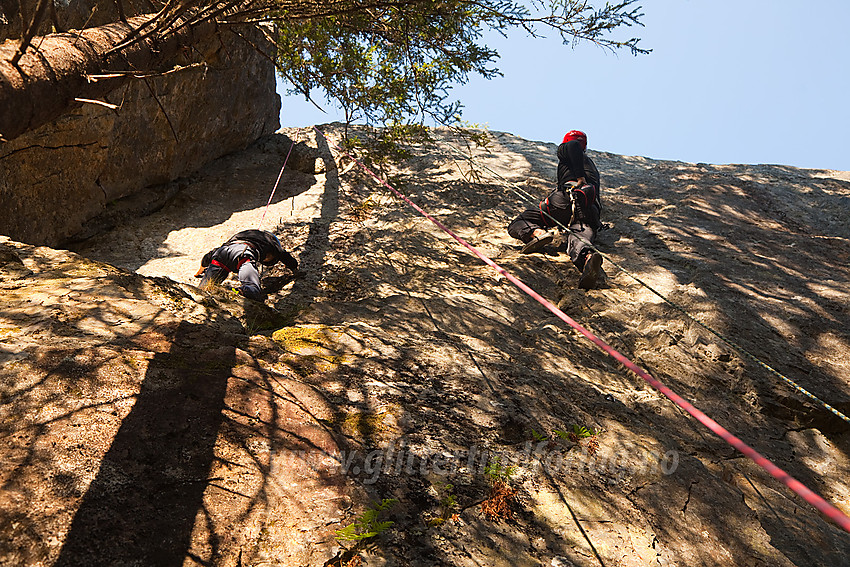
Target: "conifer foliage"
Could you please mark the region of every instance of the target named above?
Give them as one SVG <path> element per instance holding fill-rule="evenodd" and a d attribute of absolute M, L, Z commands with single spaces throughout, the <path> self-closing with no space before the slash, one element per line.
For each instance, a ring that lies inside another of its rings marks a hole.
<path fill-rule="evenodd" d="M 533 34 L 558 33 L 567 45 L 586 40 L 611 50 L 626 49 L 635 54 L 647 53 L 636 38 L 618 40 L 614 36 L 617 29 L 641 24 L 641 7 L 629 0 L 594 7 L 594 0 L 173 0 L 146 2 L 131 0 L 80 0 L 66 5 L 48 0 L 0 0 L 0 39 L 10 38 L 0 44 L 0 108 L 16 110 L 0 113 L 0 143 L 61 115 L 81 100 L 97 99 L 131 79 L 169 72 L 179 65 L 174 60 L 202 41 L 227 29 L 239 35 L 244 26 L 256 26 L 276 45 L 275 61 L 279 72 L 289 83 L 292 91 L 310 98 L 318 92 L 343 109 L 348 123 L 359 119 L 370 125 L 389 126 L 403 130 L 431 119 L 440 125 L 458 122 L 461 105 L 450 98 L 450 87 L 465 83 L 473 73 L 488 78 L 498 76 L 498 53 L 483 42 L 485 32 Z"/>
<path fill-rule="evenodd" d="M 439 124 L 452 124 L 460 118 L 461 104 L 451 98 L 450 87 L 466 83 L 473 73 L 490 79 L 501 75 L 496 65 L 499 54 L 482 41 L 486 32 L 493 30 L 507 37 L 511 32 L 536 35 L 558 33 L 566 44 L 587 40 L 610 50 L 627 49 L 636 55 L 649 52 L 639 46 L 637 37 L 619 41 L 610 36 L 617 27 L 640 25 L 641 9 L 630 0 L 595 8 L 586 0 L 561 0 L 521 2 L 506 0 L 455 1 L 429 0 L 384 1 L 353 0 L 334 4 L 337 9 L 307 17 L 290 14 L 285 8 L 275 13 L 278 70 L 291 86 L 291 91 L 312 99 L 317 91 L 344 111 L 347 122 L 361 120 L 368 124 L 397 127 L 430 119 Z"/>

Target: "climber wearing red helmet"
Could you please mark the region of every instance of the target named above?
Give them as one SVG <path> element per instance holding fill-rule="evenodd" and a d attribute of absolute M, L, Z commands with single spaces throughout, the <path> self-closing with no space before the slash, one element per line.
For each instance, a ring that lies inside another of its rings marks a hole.
<path fill-rule="evenodd" d="M 600 179 L 599 172 L 591 158 L 586 154 L 587 136 L 583 131 L 573 130 L 567 133 L 558 148 L 557 188 L 553 191 L 535 208 L 524 211 L 508 227 L 509 234 L 525 243 L 522 253 L 530 253 L 539 251 L 554 240 L 554 233 L 547 228 L 558 226 L 567 228 L 566 250 L 581 274 L 578 285 L 583 289 L 594 289 L 602 276 L 601 264 L 602 256 L 587 244 L 593 242 L 600 227 L 601 202 L 599 197 Z"/>
<path fill-rule="evenodd" d="M 585 133 L 581 131 L 577 130 L 572 130 L 565 135 L 562 143 L 566 143 L 572 140 L 578 140 L 582 147 L 582 151 L 586 151 L 587 143 L 587 137 Z"/>

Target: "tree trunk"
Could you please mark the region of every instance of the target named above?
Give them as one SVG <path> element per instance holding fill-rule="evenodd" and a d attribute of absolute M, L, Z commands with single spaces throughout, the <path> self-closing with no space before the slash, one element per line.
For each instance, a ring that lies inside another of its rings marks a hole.
<path fill-rule="evenodd" d="M 14 67 L 11 63 L 19 42 L 10 40 L 0 44 L 0 141 L 13 139 L 23 133 L 56 119 L 80 103 L 77 99 L 99 100 L 128 80 L 129 75 L 94 80 L 93 75 L 147 73 L 165 70 L 169 61 L 181 50 L 215 33 L 216 25 L 211 20 L 181 27 L 177 31 L 153 36 L 137 42 L 115 53 L 108 52 L 153 15 L 144 15 L 130 19 L 127 24 L 118 22 L 73 33 L 59 33 L 35 38 L 26 53 Z"/>

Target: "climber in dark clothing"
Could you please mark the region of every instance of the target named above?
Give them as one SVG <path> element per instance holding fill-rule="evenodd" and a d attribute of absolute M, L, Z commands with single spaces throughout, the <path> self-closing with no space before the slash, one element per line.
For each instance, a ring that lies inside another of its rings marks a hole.
<path fill-rule="evenodd" d="M 219 247 L 205 254 L 201 262 L 201 268 L 194 276 L 199 277 L 204 276 L 199 285 L 203 289 L 212 284 L 221 284 L 231 272 L 237 273 L 241 285 L 240 294 L 250 299 L 261 301 L 266 300 L 266 293 L 262 290 L 257 266 L 258 262 L 265 266 L 271 266 L 281 261 L 293 273 L 297 272 L 298 262 L 282 246 L 278 238 L 273 234 L 266 231 L 252 229 L 239 232 Z"/>
<path fill-rule="evenodd" d="M 530 253 L 540 250 L 554 240 L 554 233 L 547 228 L 560 226 L 567 227 L 567 251 L 571 259 L 580 272 L 579 287 L 583 289 L 592 289 L 596 287 L 601 275 L 602 256 L 586 244 L 594 242 L 601 225 L 600 175 L 594 163 L 586 153 L 587 137 L 583 132 L 574 130 L 567 133 L 558 148 L 557 188 L 535 208 L 522 212 L 508 227 L 509 235 L 526 243 L 521 252 Z"/>

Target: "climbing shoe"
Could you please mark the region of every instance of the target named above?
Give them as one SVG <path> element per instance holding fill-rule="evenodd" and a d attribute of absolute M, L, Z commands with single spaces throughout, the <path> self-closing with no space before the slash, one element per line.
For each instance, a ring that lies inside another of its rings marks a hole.
<path fill-rule="evenodd" d="M 553 241 L 554 235 L 550 232 L 546 232 L 533 238 L 522 248 L 521 253 L 526 254 L 537 252 Z"/>
<path fill-rule="evenodd" d="M 600 279 L 602 272 L 601 268 L 602 262 L 602 255 L 596 252 L 591 252 L 587 257 L 578 284 L 578 288 L 586 290 L 595 289 Z"/>

